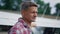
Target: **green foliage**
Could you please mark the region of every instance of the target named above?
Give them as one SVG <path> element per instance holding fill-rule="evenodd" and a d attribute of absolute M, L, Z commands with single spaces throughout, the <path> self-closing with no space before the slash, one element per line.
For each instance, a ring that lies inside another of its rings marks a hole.
<path fill-rule="evenodd" d="M 59 17 L 60 15 L 60 3 L 58 3 L 55 5 L 56 9 L 56 14 L 55 14 L 56 16 L 59 12 Z"/>
<path fill-rule="evenodd" d="M 49 3 L 47 3 L 47 7 L 46 11 L 45 15 L 46 14 L 50 15 L 51 7 L 50 8 Z"/>
<path fill-rule="evenodd" d="M 3 6 L 0 5 L 0 9 L 5 9 L 5 5 Z M 5 3 L 5 0 L 1 0 L 1 2 Z"/>
<path fill-rule="evenodd" d="M 58 9 L 60 9 L 60 3 L 58 3 L 54 6 Z"/>
<path fill-rule="evenodd" d="M 43 1 L 39 0 L 37 0 L 37 4 L 41 5 L 40 6 L 38 10 L 38 14 L 43 14 L 44 11 L 46 10 L 46 13 L 45 14 L 49 14 L 50 15 L 51 6 L 50 8 L 49 3 L 45 4 Z M 46 9 L 46 8 L 47 8 L 48 9 Z"/>
<path fill-rule="evenodd" d="M 40 6 L 38 10 L 38 14 L 42 14 L 43 12 L 43 10 L 42 6 L 44 5 L 44 2 L 40 0 L 37 0 L 37 4 L 39 4 L 39 6 Z"/>
<path fill-rule="evenodd" d="M 23 1 L 21 0 L 6 0 L 2 1 L 5 2 L 5 6 L 1 7 L 3 6 L 0 6 L 0 9 L 12 10 L 21 10 L 19 9 L 20 7 L 20 3 Z M 14 1 L 18 2 L 17 3 L 17 5 L 14 4 Z M 17 8 L 14 9 L 11 7 L 15 6 Z"/>
<path fill-rule="evenodd" d="M 6 6 L 1 7 L 0 5 L 0 9 L 12 10 L 20 10 L 20 3 L 23 1 L 21 0 L 4 0 L 3 2 L 7 3 L 4 5 Z M 37 0 L 37 4 L 41 5 L 40 6 L 38 10 L 38 14 L 43 14 L 43 13 L 45 10 L 46 9 L 46 13 L 44 14 L 50 14 L 50 9 L 51 9 L 48 2 L 46 5 L 43 1 L 39 0 Z M 14 1 L 18 2 L 17 3 L 17 5 L 14 4 Z M 15 6 L 15 8 L 12 7 Z M 45 8 L 47 7 L 47 9 Z"/>

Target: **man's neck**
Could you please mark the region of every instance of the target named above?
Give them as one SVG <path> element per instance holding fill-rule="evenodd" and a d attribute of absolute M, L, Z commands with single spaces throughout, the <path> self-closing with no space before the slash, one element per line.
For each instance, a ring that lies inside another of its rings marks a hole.
<path fill-rule="evenodd" d="M 25 22 L 25 24 L 26 22 L 29 27 L 31 26 L 31 22 L 28 20 L 24 18 L 23 19 Z"/>

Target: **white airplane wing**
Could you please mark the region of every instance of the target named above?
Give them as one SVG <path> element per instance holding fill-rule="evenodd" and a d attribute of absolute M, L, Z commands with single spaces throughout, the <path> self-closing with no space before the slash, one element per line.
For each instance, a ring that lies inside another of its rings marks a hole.
<path fill-rule="evenodd" d="M 17 14 L 5 12 L 0 12 L 0 25 L 9 25 L 13 26 L 17 21 L 20 16 L 21 18 L 21 14 Z M 60 28 L 60 20 L 52 19 L 40 17 L 37 17 L 36 22 L 35 22 L 37 26 L 44 27 L 49 27 Z"/>
<path fill-rule="evenodd" d="M 12 13 L 4 12 L 0 12 L 0 25 L 9 25 L 13 26 L 17 21 L 20 16 L 21 18 L 21 15 Z"/>
<path fill-rule="evenodd" d="M 37 26 L 45 27 L 49 27 L 60 28 L 60 20 L 52 19 L 41 17 L 37 17 L 36 22 L 35 22 Z"/>

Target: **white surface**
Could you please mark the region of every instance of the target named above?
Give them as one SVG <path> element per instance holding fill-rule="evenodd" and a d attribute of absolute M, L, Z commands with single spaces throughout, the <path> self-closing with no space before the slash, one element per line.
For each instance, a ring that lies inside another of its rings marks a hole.
<path fill-rule="evenodd" d="M 17 14 L 4 12 L 0 12 L 0 25 L 14 25 L 17 21 L 20 16 L 21 18 L 21 15 Z M 38 25 L 36 26 L 45 27 L 51 27 L 60 28 L 60 20 L 50 19 L 41 17 L 37 17 L 36 22 L 34 22 Z"/>
<path fill-rule="evenodd" d="M 45 28 L 39 27 L 35 27 L 37 28 L 34 27 L 32 28 L 31 28 L 34 33 L 35 34 L 43 34 Z"/>
<path fill-rule="evenodd" d="M 12 13 L 4 12 L 0 12 L 0 25 L 14 25 L 17 21 L 20 16 L 21 18 L 21 15 Z"/>
<path fill-rule="evenodd" d="M 37 19 L 35 23 L 38 25 L 36 26 L 47 27 L 51 27 L 60 28 L 60 20 L 52 19 L 45 18 L 41 17 L 37 17 Z"/>

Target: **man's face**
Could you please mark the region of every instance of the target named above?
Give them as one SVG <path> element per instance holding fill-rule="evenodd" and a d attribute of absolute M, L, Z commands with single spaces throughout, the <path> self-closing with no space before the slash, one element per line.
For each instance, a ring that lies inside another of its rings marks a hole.
<path fill-rule="evenodd" d="M 28 21 L 33 22 L 34 22 L 37 16 L 37 7 L 31 6 L 33 7 L 29 7 L 28 10 L 24 12 L 24 16 Z"/>

